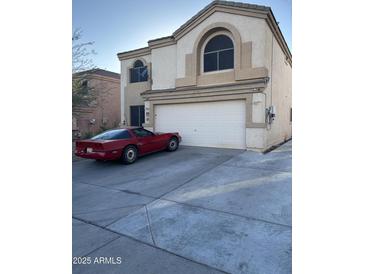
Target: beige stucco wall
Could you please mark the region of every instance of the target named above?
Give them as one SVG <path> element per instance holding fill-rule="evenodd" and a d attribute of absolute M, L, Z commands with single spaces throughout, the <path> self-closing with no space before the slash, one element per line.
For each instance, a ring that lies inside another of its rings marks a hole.
<path fill-rule="evenodd" d="M 151 63 L 151 69 L 148 74 L 153 77 L 149 87 L 144 83 L 128 84 L 128 68 L 132 66 L 133 62 L 141 57 L 133 58 L 121 61 L 122 86 L 121 90 L 122 104 L 122 119 L 129 123 L 129 106 L 145 104 L 146 120 L 153 113 L 153 105 L 147 99 L 146 103 L 139 94 L 147 89 L 158 90 L 175 88 L 176 79 L 187 76 L 185 71 L 187 54 L 192 54 L 194 50 L 194 43 L 204 29 L 217 22 L 231 24 L 238 30 L 242 44 L 252 43 L 252 54 L 251 58 L 252 68 L 262 68 L 268 71 L 269 82 L 259 92 L 255 93 L 253 88 L 252 102 L 245 102 L 251 105 L 252 123 L 262 124 L 264 126 L 248 127 L 246 131 L 246 145 L 248 149 L 264 150 L 291 137 L 291 124 L 289 120 L 291 101 L 291 66 L 286 60 L 284 54 L 265 19 L 263 19 L 220 12 L 215 12 L 186 34 L 177 40 L 176 44 L 151 49 L 151 55 L 141 56 L 146 63 Z M 208 74 L 212 76 L 203 83 L 197 81 L 197 86 L 212 86 L 229 82 L 236 82 L 234 76 L 233 71 L 228 71 Z M 265 126 L 265 109 L 273 104 L 276 108 L 276 117 L 273 123 Z M 152 121 L 146 121 L 145 126 L 153 129 Z M 227 81 L 230 72 L 232 80 Z"/>
<path fill-rule="evenodd" d="M 151 62 L 152 70 L 149 72 L 152 77 L 151 87 L 153 90 L 162 89 L 175 88 L 176 78 L 181 78 L 185 77 L 185 55 L 193 52 L 194 43 L 203 29 L 216 22 L 228 23 L 237 28 L 241 35 L 242 43 L 250 41 L 252 44 L 252 67 L 262 67 L 267 65 L 265 53 L 266 41 L 266 23 L 264 19 L 243 16 L 220 12 L 215 12 L 180 39 L 175 44 L 158 48 L 153 48 L 150 55 L 140 56 L 147 62 Z M 143 101 L 139 94 L 147 89 L 143 84 L 128 84 L 128 68 L 132 66 L 133 62 L 140 57 L 137 57 L 121 61 L 121 77 L 122 85 L 121 92 L 122 120 L 129 124 L 129 106 L 143 104 Z M 265 108 L 264 101 L 259 95 L 256 99 L 253 108 L 253 118 L 255 122 L 264 122 L 264 110 Z M 218 77 L 228 72 L 218 72 L 211 75 L 214 79 L 220 79 Z M 129 86 L 133 86 L 136 88 L 131 91 Z M 227 77 L 223 78 L 225 83 Z M 233 78 L 233 71 L 231 73 Z"/>
<path fill-rule="evenodd" d="M 271 125 L 268 125 L 267 132 L 267 140 L 266 147 L 272 146 L 291 138 L 292 132 L 290 118 L 290 109 L 292 105 L 292 66 L 286 61 L 286 57 L 280 47 L 269 28 L 267 26 L 266 37 L 267 45 L 265 54 L 267 62 L 270 62 L 269 71 L 270 80 L 266 89 L 266 93 L 268 94 L 267 101 L 268 106 L 272 105 L 276 107 L 276 115 L 275 119 Z"/>
<path fill-rule="evenodd" d="M 152 72 L 152 80 L 153 78 L 152 87 L 153 90 L 160 89 L 175 88 L 176 70 L 177 66 L 176 65 L 176 44 L 168 46 L 154 49 L 152 49 L 151 53 L 152 65 L 153 63 Z"/>
<path fill-rule="evenodd" d="M 256 150 L 260 151 L 264 149 L 265 149 L 267 135 L 266 133 L 266 129 L 264 128 L 246 128 L 246 148 L 252 150 Z"/>
<path fill-rule="evenodd" d="M 106 129 L 117 127 L 120 122 L 120 111 L 121 107 L 120 102 L 121 98 L 120 93 L 120 80 L 113 78 L 106 77 L 95 75 L 91 75 L 88 79 L 88 86 L 94 90 L 96 96 L 96 100 L 90 107 L 84 108 L 78 108 L 81 110 L 76 114 L 75 122 L 73 118 L 73 130 L 78 130 L 81 134 L 83 136 L 88 133 L 94 134 Z M 90 120 L 95 119 L 95 123 L 91 125 Z"/>
<path fill-rule="evenodd" d="M 265 42 L 265 29 L 266 23 L 264 19 L 243 16 L 220 12 L 215 12 L 184 36 L 177 41 L 177 78 L 181 78 L 185 77 L 185 55 L 193 52 L 194 43 L 201 31 L 208 26 L 216 22 L 228 23 L 237 28 L 240 33 L 242 39 L 242 43 L 249 41 L 252 41 L 252 67 L 263 67 L 265 64 L 264 56 Z"/>
<path fill-rule="evenodd" d="M 265 95 L 261 93 L 256 93 L 258 94 L 253 94 L 252 103 L 252 122 L 257 123 L 264 123 L 265 121 Z"/>
<path fill-rule="evenodd" d="M 122 83 L 121 88 L 121 123 L 125 122 L 128 126 L 130 123 L 130 106 L 137 105 L 144 105 L 144 101 L 140 94 L 140 93 L 149 89 L 150 87 L 150 79 L 148 82 L 129 83 L 129 68 L 131 68 L 136 60 L 142 60 L 146 65 L 151 62 L 151 55 L 144 55 L 139 57 L 123 60 L 121 62 L 121 79 Z M 151 74 L 151 70 L 149 70 L 149 80 Z"/>

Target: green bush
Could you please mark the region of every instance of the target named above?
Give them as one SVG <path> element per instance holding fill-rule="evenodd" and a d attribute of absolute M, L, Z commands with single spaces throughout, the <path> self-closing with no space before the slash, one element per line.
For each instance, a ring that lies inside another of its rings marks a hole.
<path fill-rule="evenodd" d="M 109 129 L 106 125 L 101 125 L 100 128 L 100 132 L 103 132 Z"/>
<path fill-rule="evenodd" d="M 83 139 L 91 139 L 89 138 L 93 137 L 93 133 L 91 132 L 86 132 L 84 136 L 83 135 Z"/>

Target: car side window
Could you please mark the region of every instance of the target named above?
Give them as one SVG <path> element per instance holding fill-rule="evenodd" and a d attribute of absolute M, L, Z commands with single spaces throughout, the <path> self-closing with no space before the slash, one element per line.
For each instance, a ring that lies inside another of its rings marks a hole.
<path fill-rule="evenodd" d="M 134 134 L 138 137 L 142 137 L 153 136 L 153 133 L 144 129 L 138 128 L 140 129 L 133 129 Z"/>
<path fill-rule="evenodd" d="M 115 135 L 112 139 L 116 140 L 117 139 L 127 139 L 131 138 L 131 137 L 128 131 L 126 130 L 124 130 Z"/>

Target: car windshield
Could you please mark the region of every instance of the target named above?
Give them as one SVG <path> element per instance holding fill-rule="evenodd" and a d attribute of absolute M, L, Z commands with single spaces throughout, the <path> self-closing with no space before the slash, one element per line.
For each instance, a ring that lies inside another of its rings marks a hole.
<path fill-rule="evenodd" d="M 124 129 L 119 129 L 121 130 L 112 130 L 104 132 L 93 137 L 91 140 L 113 140 L 122 139 L 126 139 L 130 138 L 130 134 L 129 134 L 128 130 Z"/>

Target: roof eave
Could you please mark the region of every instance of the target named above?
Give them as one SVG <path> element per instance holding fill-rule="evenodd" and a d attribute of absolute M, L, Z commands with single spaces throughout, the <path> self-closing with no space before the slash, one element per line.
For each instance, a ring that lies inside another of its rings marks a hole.
<path fill-rule="evenodd" d="M 151 52 L 151 48 L 149 47 L 145 47 L 141 48 L 133 50 L 122 52 L 117 54 L 118 58 L 120 61 L 134 57 L 139 57 L 145 55 L 149 55 Z"/>
<path fill-rule="evenodd" d="M 175 44 L 181 38 L 193 27 L 201 22 L 208 16 L 217 11 L 226 12 L 230 10 L 237 13 L 240 12 L 247 16 L 258 17 L 266 20 L 271 30 L 277 39 L 279 44 L 286 56 L 287 61 L 291 64 L 292 62 L 292 57 L 291 52 L 279 27 L 272 11 L 270 7 L 236 2 L 215 0 L 201 10 L 182 25 L 170 36 L 153 39 L 148 41 L 148 47 L 138 49 L 119 53 L 117 55 L 120 61 L 121 60 L 138 57 L 150 54 L 152 49 L 163 47 Z"/>

